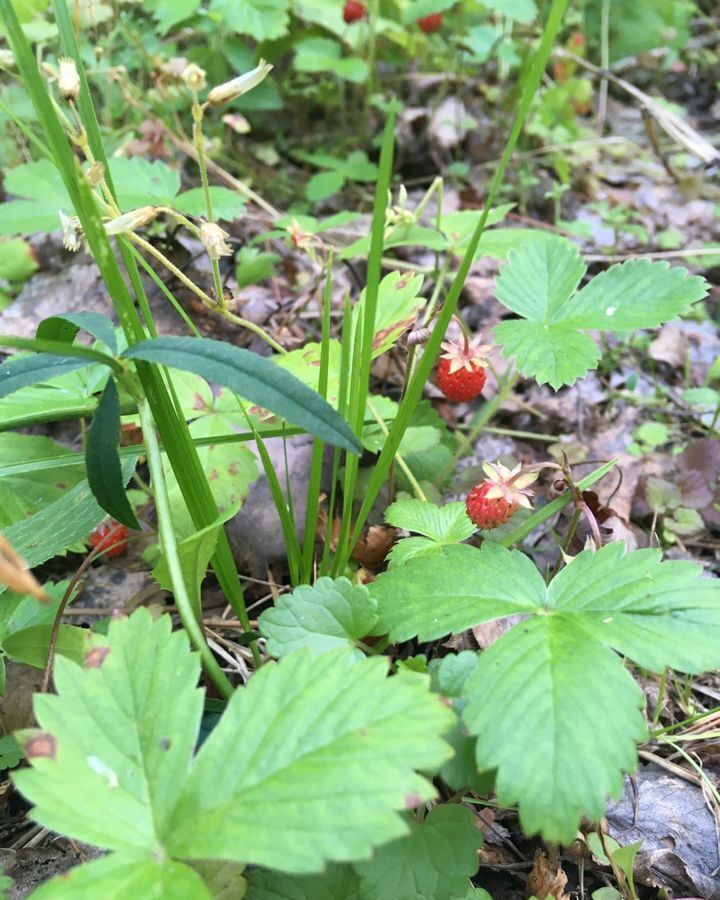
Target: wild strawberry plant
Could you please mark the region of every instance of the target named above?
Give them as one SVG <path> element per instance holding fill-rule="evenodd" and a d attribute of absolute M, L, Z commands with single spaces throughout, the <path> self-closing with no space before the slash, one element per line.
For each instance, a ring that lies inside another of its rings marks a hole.
<path fill-rule="evenodd" d="M 93 166 L 81 171 L 9 0 L 0 0 L 0 9 L 47 139 L 45 167 L 59 172 L 68 206 L 67 239 L 86 239 L 107 284 L 123 334 L 98 313 L 60 314 L 44 321 L 33 340 L 3 336 L 3 345 L 24 352 L 0 366 L 0 395 L 31 398 L 38 421 L 57 399 L 59 379 L 84 375 L 94 388 L 68 398 L 76 415 L 93 415 L 81 462 L 86 475 L 49 505 L 11 523 L 3 535 L 34 566 L 82 540 L 109 514 L 125 529 L 141 527 L 126 486 L 141 454 L 146 455 L 161 553 L 153 574 L 174 596 L 184 632 L 142 610 L 110 625 L 107 637 L 74 629 L 62 633 L 54 670 L 56 693 L 36 697 L 37 728 L 18 734 L 30 766 L 15 775 L 40 824 L 107 850 L 109 854 L 43 886 L 33 896 L 192 896 L 347 898 L 488 897 L 471 885 L 480 841 L 468 800 L 495 790 L 499 803 L 518 807 L 524 829 L 553 841 L 571 841 L 582 815 L 597 819 L 636 762 L 636 744 L 647 736 L 641 693 L 629 666 L 694 673 L 720 664 L 719 584 L 688 562 L 662 562 L 658 550 L 627 552 L 620 542 L 582 552 L 547 582 L 527 555 L 511 546 L 570 501 L 582 512 L 582 490 L 612 467 L 612 462 L 577 484 L 563 468 L 567 492 L 513 527 L 517 507 L 529 505 L 537 471 L 492 465 L 464 503 L 432 504 L 425 495 L 418 457 L 432 470 L 443 434 L 423 395 L 439 355 L 438 384 L 450 401 L 474 402 L 485 383 L 485 348 L 475 339 L 452 340 L 448 330 L 485 227 L 508 212 L 492 205 L 545 67 L 566 3 L 556 0 L 522 85 L 518 114 L 482 211 L 439 216 L 434 229 L 419 222 L 434 185 L 415 211 L 388 203 L 392 169 L 394 108 L 382 141 L 371 233 L 342 254 L 368 256 L 367 286 L 357 301 L 345 305 L 340 341 L 330 334 L 332 270 L 320 223 L 292 220 L 279 228 L 326 269 L 321 341 L 290 352 L 255 326 L 275 352 L 269 359 L 200 334 L 186 317 L 191 336 L 158 336 L 139 275 L 139 248 L 165 266 L 168 262 L 140 232 L 165 215 L 200 239 L 209 256 L 214 293 L 186 284 L 208 309 L 241 327 L 253 327 L 227 308 L 218 261 L 232 250 L 217 217 L 234 205 L 209 185 L 202 124 L 209 109 L 261 82 L 267 64 L 208 91 L 204 70 L 192 63 L 184 73 L 203 188 L 183 194 L 165 167 L 154 167 L 133 195 L 133 173 L 108 162 L 67 8 L 58 0 L 55 10 L 65 54 L 75 60 L 77 79 L 59 94 L 83 123 L 68 136 Z M 586 268 L 573 243 L 545 236 L 511 251 L 497 283 L 497 296 L 513 316 L 496 326 L 493 337 L 519 372 L 555 388 L 572 383 L 596 365 L 601 351 L 588 333 L 655 327 L 686 312 L 706 294 L 705 282 L 658 262 L 613 266 L 580 288 Z M 202 446 L 238 439 L 238 421 L 255 441 L 285 536 L 292 592 L 279 597 L 252 631 L 223 525 L 235 507 L 212 491 Z M 200 587 L 208 562 L 244 629 L 256 667 L 247 684 L 234 689 L 206 641 L 200 613 Z M 393 465 L 416 498 L 398 500 L 385 511 L 388 523 L 409 533 L 392 547 L 387 570 L 368 586 L 358 583 L 347 562 Z M 314 435 L 306 528 L 300 539 L 263 437 L 292 429 Z M 442 305 L 439 290 L 426 302 L 421 275 L 381 273 L 384 250 L 415 244 L 443 254 L 440 285 L 456 257 L 463 259 Z M 511 614 L 522 618 L 488 650 L 404 658 L 406 641 L 430 642 Z M 409 353 L 400 402 L 371 394 L 371 365 L 417 323 L 427 343 Z M 287 2 L 233 5 L 217 0 L 211 4 L 241 31 L 279 37 L 291 21 Z M 5 624 L 3 651 L 30 640 L 24 632 L 43 627 L 40 666 L 47 662 L 47 631 L 64 601 L 54 585 L 50 610 L 33 616 L 29 599 L 2 598 L 21 620 Z M 338 512 L 340 532 L 316 553 L 315 522 L 325 445 L 334 457 L 330 513 Z M 405 13 L 433 36 L 452 3 L 427 1 Z M 121 418 L 128 406 L 142 428 L 142 447 L 120 448 Z M 17 464 L 24 475 L 69 464 L 62 452 Z M 223 701 L 205 702 L 198 686 L 201 664 Z M 307 71 L 336 51 L 306 45 Z M 343 27 L 364 28 L 357 4 L 347 3 Z M 378 454 L 374 468 L 360 477 L 360 448 Z M 187 411 L 183 385 L 202 400 L 202 416 Z M 92 348 L 75 342 L 80 329 L 96 340 Z M 155 3 L 153 12 L 172 19 L 166 3 Z M 24 197 L 42 206 L 42 196 L 26 187 Z M 481 546 L 466 544 L 481 528 Z"/>

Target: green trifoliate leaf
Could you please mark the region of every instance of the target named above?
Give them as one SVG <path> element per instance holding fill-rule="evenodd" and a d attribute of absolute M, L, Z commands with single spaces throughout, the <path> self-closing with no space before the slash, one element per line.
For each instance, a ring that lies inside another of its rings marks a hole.
<path fill-rule="evenodd" d="M 219 14 L 224 26 L 237 33 L 249 35 L 258 41 L 273 40 L 281 37 L 287 33 L 289 20 L 288 9 L 288 0 L 247 0 L 239 5 L 233 0 L 211 0 L 210 8 L 212 12 Z"/>
<path fill-rule="evenodd" d="M 169 616 L 153 622 L 148 612 L 141 608 L 128 619 L 110 624 L 109 646 L 98 637 L 94 649 L 86 653 L 85 669 L 59 657 L 54 668 L 57 695 L 43 694 L 35 695 L 35 713 L 41 731 L 26 732 L 22 740 L 33 767 L 17 773 L 16 785 L 35 805 L 33 817 L 48 828 L 105 848 L 126 851 L 145 851 L 162 846 L 168 823 L 190 764 L 202 710 L 202 695 L 195 687 L 199 673 L 198 657 L 190 653 L 184 632 L 171 633 Z"/>
<path fill-rule="evenodd" d="M 578 249 L 566 239 L 551 235 L 547 240 L 528 244 L 512 252 L 497 281 L 497 298 L 510 310 L 526 321 L 503 321 L 493 331 L 506 356 L 514 356 L 522 373 L 557 388 L 573 382 L 597 363 L 600 353 L 594 341 L 582 332 L 588 330 L 618 331 L 656 327 L 686 312 L 707 293 L 707 286 L 702 278 L 688 275 L 686 269 L 669 267 L 668 263 L 637 260 L 613 266 L 576 293 L 586 270 Z"/>
<path fill-rule="evenodd" d="M 596 553 L 585 551 L 554 578 L 548 590 L 548 604 L 554 609 L 577 618 L 586 630 L 621 653 L 628 656 L 645 668 L 658 672 L 668 667 L 691 674 L 716 668 L 720 662 L 720 582 L 717 578 L 700 577 L 701 566 L 685 561 L 662 561 L 658 550 L 641 550 L 624 554 L 624 544 L 616 541 Z"/>
<path fill-rule="evenodd" d="M 341 649 L 316 657 L 306 649 L 261 668 L 248 685 L 232 697 L 219 723 L 201 749 L 177 804 L 165 847 L 173 857 L 237 859 L 290 872 L 307 873 L 320 870 L 326 861 L 364 858 L 376 846 L 407 833 L 407 825 L 397 811 L 423 802 L 436 794 L 431 784 L 413 770 L 435 770 L 451 754 L 448 745 L 439 737 L 452 724 L 452 714 L 428 688 L 428 677 L 404 671 L 387 678 L 387 660 L 377 657 L 358 661 L 350 649 Z"/>
<path fill-rule="evenodd" d="M 356 864 L 355 868 L 361 876 L 361 897 L 374 900 L 452 900 L 464 894 L 469 888 L 469 878 L 479 869 L 477 851 L 482 844 L 482 835 L 475 825 L 473 813 L 467 807 L 446 804 L 434 808 L 422 823 L 414 822 L 410 823 L 410 834 L 379 848 L 369 862 Z"/>
<path fill-rule="evenodd" d="M 416 636 L 425 641 L 461 631 L 476 624 L 516 613 L 533 611 L 543 604 L 545 597 L 545 585 L 537 570 L 528 557 L 517 551 L 510 551 L 487 540 L 480 549 L 467 545 L 440 546 L 380 575 L 369 589 L 377 599 L 380 625 L 387 630 L 394 642 Z"/>
<path fill-rule="evenodd" d="M 430 639 L 517 611 L 530 614 L 481 655 L 463 690 L 465 724 L 477 736 L 476 765 L 480 772 L 496 769 L 500 803 L 519 803 L 524 827 L 559 842 L 570 840 L 582 814 L 599 817 L 607 795 L 620 790 L 622 773 L 635 765 L 634 743 L 646 734 L 640 711 L 642 695 L 614 650 L 657 672 L 668 666 L 691 673 L 720 666 L 720 580 L 700 576 L 700 567 L 683 561 L 661 562 L 658 551 L 645 550 L 628 553 L 620 542 L 580 554 L 546 587 L 535 568 L 520 553 L 502 555 L 501 548 L 486 541 L 480 550 L 467 545 L 443 547 L 411 560 L 379 577 L 371 590 L 377 598 L 381 623 L 397 641 L 412 637 Z M 449 779 L 467 781 L 467 770 L 460 764 Z M 450 740 L 462 752 L 461 735 L 453 731 Z M 455 690 L 453 678 L 445 687 Z"/>
<path fill-rule="evenodd" d="M 573 839 L 583 813 L 597 820 L 602 816 L 607 796 L 621 793 L 624 773 L 636 765 L 635 743 L 647 736 L 642 710 L 643 693 L 615 655 L 569 615 L 534 616 L 507 632 L 479 657 L 477 668 L 466 684 L 467 705 L 463 716 L 470 733 L 477 735 L 476 758 L 478 769 L 497 769 L 496 790 L 501 806 L 519 804 L 522 827 L 529 834 L 541 831 L 545 839 L 567 844 Z"/>
<path fill-rule="evenodd" d="M 345 577 L 335 579 L 320 577 L 313 586 L 302 585 L 289 594 L 281 595 L 274 607 L 264 612 L 258 619 L 260 631 L 267 639 L 267 650 L 272 656 L 282 657 L 302 647 L 309 647 L 317 654 L 342 646 L 348 646 L 370 633 L 377 621 L 376 603 L 364 585 L 354 585 Z"/>
<path fill-rule="evenodd" d="M 101 897 L 105 900 L 187 900 L 213 900 L 213 896 L 195 871 L 185 864 L 169 860 L 159 860 L 148 855 L 126 852 L 114 854 L 95 860 L 55 877 L 32 893 L 33 900 L 66 900 L 71 897 L 75 900 L 96 900 Z M 243 893 L 234 893 L 234 898 L 241 898 Z"/>

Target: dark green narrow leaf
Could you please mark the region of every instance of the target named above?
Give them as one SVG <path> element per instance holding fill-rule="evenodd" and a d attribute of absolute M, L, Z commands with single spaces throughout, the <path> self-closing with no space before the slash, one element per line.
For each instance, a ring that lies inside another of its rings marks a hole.
<path fill-rule="evenodd" d="M 87 359 L 76 357 L 64 357 L 46 353 L 41 353 L 34 355 L 6 361 L 0 365 L 0 397 L 4 397 L 24 387 L 62 375 L 87 366 Z"/>
<path fill-rule="evenodd" d="M 204 338 L 167 336 L 135 344 L 126 351 L 123 356 L 193 372 L 226 387 L 252 402 L 300 426 L 331 444 L 339 446 L 359 455 L 362 449 L 359 441 L 343 418 L 320 396 L 289 373 L 263 357 L 220 341 Z"/>
<path fill-rule="evenodd" d="M 77 313 L 66 313 L 44 319 L 39 325 L 36 332 L 36 338 L 71 343 L 80 328 L 105 344 L 112 353 L 117 353 L 117 346 L 113 322 L 106 315 L 96 312 L 86 311 Z"/>
<path fill-rule="evenodd" d="M 129 503 L 124 487 L 124 480 L 119 456 L 120 410 L 117 388 L 114 379 L 110 378 L 99 402 L 88 436 L 86 451 L 86 466 L 89 485 L 99 505 L 110 515 L 118 521 L 133 529 L 139 530 L 140 526 Z"/>

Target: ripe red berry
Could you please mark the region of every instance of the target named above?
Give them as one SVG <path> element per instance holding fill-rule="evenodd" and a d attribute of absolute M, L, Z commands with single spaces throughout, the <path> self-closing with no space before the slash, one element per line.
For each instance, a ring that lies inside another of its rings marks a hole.
<path fill-rule="evenodd" d="M 92 547 L 99 550 L 104 556 L 113 557 L 124 555 L 127 551 L 129 532 L 129 528 L 113 519 L 104 522 L 93 531 L 89 539 Z"/>
<path fill-rule="evenodd" d="M 365 5 L 357 0 L 347 0 L 343 9 L 343 19 L 346 24 L 352 24 L 360 20 L 365 16 L 366 10 Z"/>
<path fill-rule="evenodd" d="M 439 30 L 442 24 L 443 16 L 442 12 L 437 12 L 418 19 L 418 24 L 420 28 L 424 33 L 429 34 L 436 32 Z"/>
<path fill-rule="evenodd" d="M 469 518 L 478 528 L 486 530 L 492 529 L 507 522 L 517 510 L 518 504 L 512 504 L 503 498 L 488 498 L 487 493 L 493 487 L 493 483 L 489 481 L 483 481 L 472 488 L 466 499 L 466 510 Z"/>
<path fill-rule="evenodd" d="M 480 529 L 489 530 L 505 523 L 512 517 L 520 506 L 531 509 L 529 485 L 537 479 L 538 471 L 522 471 L 520 464 L 511 470 L 498 462 L 497 464 L 483 463 L 483 468 L 488 478 L 473 487 L 466 499 L 466 510 L 469 518 Z"/>
<path fill-rule="evenodd" d="M 490 349 L 490 345 L 482 345 L 475 341 L 462 340 L 461 343 L 445 342 L 441 346 L 445 351 L 439 362 L 437 378 L 438 385 L 447 399 L 457 402 L 467 402 L 477 397 L 484 387 L 486 380 L 485 368 L 487 364 L 486 355 Z"/>

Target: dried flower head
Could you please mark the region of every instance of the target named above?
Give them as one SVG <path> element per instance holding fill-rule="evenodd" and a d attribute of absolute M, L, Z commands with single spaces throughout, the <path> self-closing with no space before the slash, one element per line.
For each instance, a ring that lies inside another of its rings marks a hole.
<path fill-rule="evenodd" d="M 214 222 L 203 222 L 200 227 L 200 239 L 211 259 L 218 260 L 222 257 L 232 255 L 232 249 L 226 240 L 230 235 Z"/>
<path fill-rule="evenodd" d="M 533 492 L 528 487 L 537 480 L 539 472 L 535 471 L 523 471 L 520 463 L 511 470 L 498 462 L 494 464 L 485 461 L 482 467 L 491 485 L 486 494 L 487 499 L 502 499 L 512 506 L 521 506 L 528 509 L 532 508 L 530 498 Z"/>
<path fill-rule="evenodd" d="M 62 98 L 67 101 L 73 101 L 78 98 L 80 90 L 80 80 L 78 71 L 75 62 L 72 58 L 63 57 L 58 60 L 59 68 L 58 84 L 60 93 Z"/>
<path fill-rule="evenodd" d="M 205 88 L 206 82 L 206 71 L 194 63 L 190 63 L 184 70 L 182 74 L 182 79 L 188 89 L 196 93 Z"/>
<path fill-rule="evenodd" d="M 233 100 L 251 90 L 264 80 L 272 69 L 272 65 L 261 59 L 256 67 L 252 70 L 231 80 L 213 88 L 208 95 L 207 101 L 210 106 L 217 106 Z"/>
<path fill-rule="evenodd" d="M 157 208 L 150 206 L 146 206 L 131 211 L 120 216 L 105 223 L 105 230 L 108 235 L 114 235 L 129 231 L 133 231 L 138 228 L 148 224 L 153 221 L 157 214 Z"/>
<path fill-rule="evenodd" d="M 67 216 L 62 210 L 58 210 L 58 213 L 63 234 L 63 244 L 66 249 L 72 252 L 77 252 L 81 246 L 82 230 L 79 218 L 73 215 Z"/>

